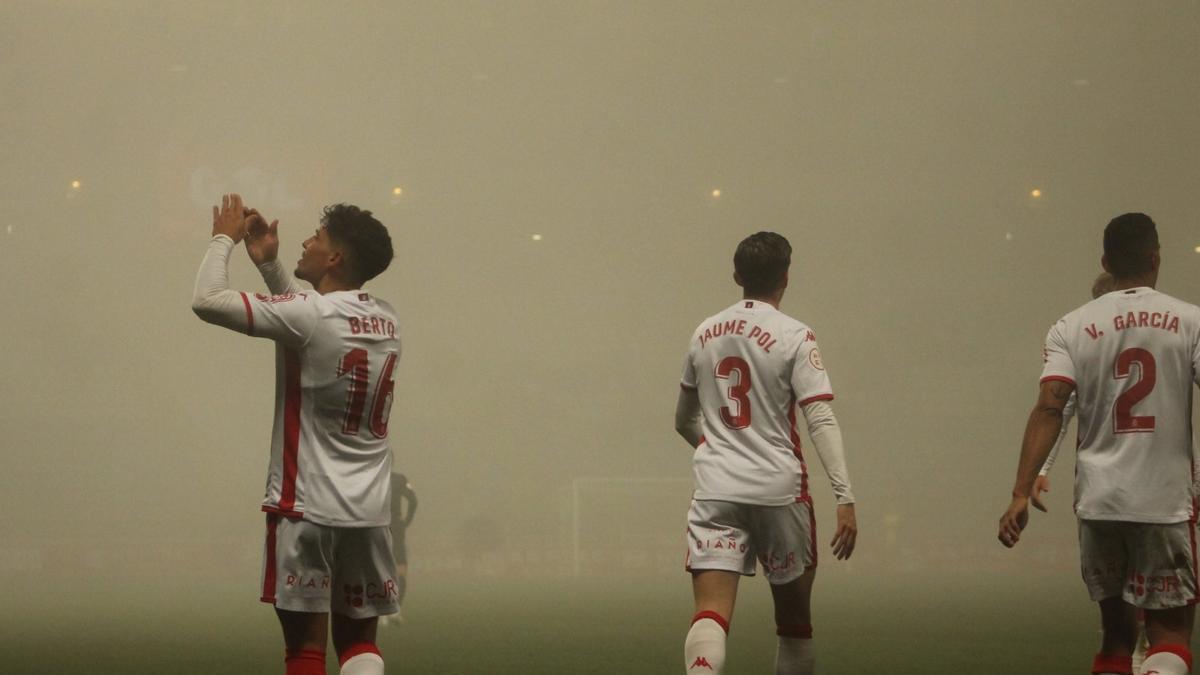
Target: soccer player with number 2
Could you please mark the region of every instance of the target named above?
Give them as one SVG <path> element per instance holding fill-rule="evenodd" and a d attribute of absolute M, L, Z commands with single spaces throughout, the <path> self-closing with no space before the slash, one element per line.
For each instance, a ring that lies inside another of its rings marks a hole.
<path fill-rule="evenodd" d="M 1128 213 L 1111 220 L 1104 232 L 1102 266 L 1114 276 L 1114 289 L 1061 318 L 1047 333 L 1039 397 L 1027 423 L 1011 503 L 1000 520 L 998 538 L 1005 546 L 1014 547 L 1028 521 L 1028 505 L 1037 475 L 1059 432 L 1064 408 L 1073 392 L 1077 392 L 1078 439 L 1075 488 L 1082 575 L 1092 599 L 1099 603 L 1103 636 L 1091 673 L 1129 675 L 1137 633 L 1136 608 L 1145 610 L 1145 628 L 1150 647 L 1142 667 L 1142 674 L 1181 675 L 1191 671 L 1189 646 L 1197 597 L 1195 510 L 1192 492 L 1191 400 L 1200 367 L 1200 308 L 1155 291 L 1161 257 L 1155 223 L 1145 214 Z"/>
<path fill-rule="evenodd" d="M 212 237 L 196 281 L 192 308 L 204 321 L 276 342 L 276 401 L 270 461 L 262 510 L 266 512 L 266 537 L 261 600 L 275 606 L 284 634 L 286 675 L 325 675 L 325 648 L 330 625 L 342 675 L 382 675 L 385 666 L 375 642 L 377 617 L 398 611 L 389 525 L 391 453 L 387 439 L 395 367 L 401 351 L 395 312 L 388 304 L 362 289 L 363 284 L 385 270 L 394 255 L 386 228 L 368 212 L 343 203 L 326 208 L 319 227 L 306 241 L 293 278 L 278 262 L 277 221 L 270 223 L 233 193 L 213 208 Z M 233 291 L 228 288 L 227 265 L 232 248 L 242 240 L 273 296 Z M 294 278 L 309 282 L 315 290 L 303 291 Z"/>
<path fill-rule="evenodd" d="M 741 241 L 734 255 L 735 281 L 743 290 L 743 299 L 703 322 L 693 334 L 684 366 L 676 412 L 676 430 L 694 447 L 693 472 L 695 488 L 688 516 L 688 571 L 692 572 L 695 613 L 684 645 L 686 673 L 721 673 L 740 576 L 753 576 L 757 559 L 772 589 L 778 638 L 776 675 L 811 675 L 814 671 L 810 599 L 817 561 L 815 520 L 796 423 L 798 411 L 803 414 L 810 435 L 833 486 L 837 507 L 837 529 L 831 545 L 837 559 L 848 559 L 854 550 L 857 531 L 853 497 L 845 464 L 841 432 L 828 401 L 834 396 L 811 329 L 778 310 L 787 283 L 792 249 L 784 236 L 762 231 Z"/>

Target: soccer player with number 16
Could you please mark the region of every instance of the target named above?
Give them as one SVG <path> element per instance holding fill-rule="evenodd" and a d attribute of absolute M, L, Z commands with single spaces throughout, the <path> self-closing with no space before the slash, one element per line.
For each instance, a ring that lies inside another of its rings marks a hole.
<path fill-rule="evenodd" d="M 378 617 L 398 611 L 389 523 L 391 454 L 387 434 L 395 367 L 401 351 L 396 316 L 390 305 L 362 289 L 362 285 L 386 269 L 394 254 L 386 228 L 368 212 L 343 203 L 326 208 L 319 227 L 306 241 L 293 278 L 278 262 L 277 221 L 269 224 L 234 193 L 213 209 L 213 234 L 196 281 L 192 308 L 202 320 L 276 343 L 276 401 L 270 462 L 262 510 L 267 513 L 261 601 L 273 604 L 282 627 L 286 648 L 285 675 L 324 675 L 329 626 L 343 675 L 383 675 L 384 663 L 375 642 Z M 273 295 L 238 292 L 228 288 L 227 265 L 232 248 L 242 240 Z M 311 283 L 314 291 L 302 290 L 295 278 Z"/>

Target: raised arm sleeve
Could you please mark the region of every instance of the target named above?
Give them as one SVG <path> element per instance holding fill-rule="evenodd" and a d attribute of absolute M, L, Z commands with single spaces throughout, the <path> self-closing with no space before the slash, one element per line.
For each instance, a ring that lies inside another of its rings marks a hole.
<path fill-rule="evenodd" d="M 193 294 L 192 309 L 202 320 L 253 336 L 275 340 L 290 346 L 299 346 L 307 342 L 319 321 L 319 310 L 311 293 L 303 292 L 269 296 L 230 290 L 228 282 L 228 259 L 235 243 L 226 235 L 217 235 L 211 240 L 198 274 Z"/>
<path fill-rule="evenodd" d="M 235 244 L 232 239 L 225 235 L 216 235 L 211 239 L 198 273 L 193 292 L 192 309 L 203 321 L 248 334 L 252 323 L 251 309 L 245 300 L 245 294 L 230 290 L 228 280 L 228 258 Z"/>
<path fill-rule="evenodd" d="M 294 276 L 276 259 L 258 266 L 259 271 L 272 295 L 281 295 L 300 292 L 302 288 Z"/>
<path fill-rule="evenodd" d="M 829 480 L 838 504 L 851 504 L 855 502 L 847 470 L 840 427 L 828 402 L 824 400 L 816 400 L 801 408 L 807 423 L 808 430 Z"/>

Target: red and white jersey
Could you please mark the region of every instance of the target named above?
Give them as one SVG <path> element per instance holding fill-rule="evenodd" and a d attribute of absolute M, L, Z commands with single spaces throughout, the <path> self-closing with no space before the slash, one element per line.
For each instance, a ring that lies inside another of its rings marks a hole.
<path fill-rule="evenodd" d="M 832 400 L 833 393 L 818 350 L 814 333 L 806 326 L 767 303 L 755 300 L 743 300 L 705 321 L 694 331 L 683 369 L 681 386 L 698 390 L 703 417 L 703 437 L 693 457 L 694 499 L 768 505 L 779 505 L 809 500 L 806 468 L 796 427 L 796 408 L 818 400 Z"/>
<path fill-rule="evenodd" d="M 394 372 L 401 351 L 396 314 L 389 304 L 360 289 L 322 294 L 309 290 L 272 296 L 242 293 L 250 334 L 276 340 L 276 399 L 270 463 L 263 510 L 304 517 L 319 524 L 334 526 L 378 526 L 390 523 L 390 481 L 392 458 L 387 438 Z"/>
<path fill-rule="evenodd" d="M 1061 380 L 1075 384 L 1077 394 L 1078 444 L 1075 489 L 1075 510 L 1080 519 L 1164 523 L 1180 522 L 1193 518 L 1191 396 L 1200 366 L 1200 308 L 1147 287 L 1110 292 L 1069 313 L 1050 329 L 1045 344 L 1042 381 Z"/>

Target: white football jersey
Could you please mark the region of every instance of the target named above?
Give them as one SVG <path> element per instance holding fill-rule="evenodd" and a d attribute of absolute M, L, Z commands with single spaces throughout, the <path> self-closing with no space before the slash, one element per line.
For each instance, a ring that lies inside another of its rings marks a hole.
<path fill-rule="evenodd" d="M 401 349 L 396 314 L 389 304 L 360 289 L 322 294 L 312 291 L 297 291 L 272 296 L 242 293 L 250 335 L 276 340 L 277 377 L 275 414 L 271 453 L 263 510 L 296 516 L 324 525 L 365 527 L 387 525 L 390 521 L 390 481 L 392 458 L 387 438 L 389 417 L 393 396 L 393 378 Z"/>
<path fill-rule="evenodd" d="M 834 398 L 818 349 L 815 336 L 807 326 L 762 301 L 743 300 L 705 321 L 694 331 L 683 369 L 681 386 L 698 390 L 703 416 L 703 437 L 693 456 L 694 499 L 768 505 L 780 505 L 808 500 L 807 472 L 796 427 L 796 406 Z"/>
<path fill-rule="evenodd" d="M 1078 444 L 1075 489 L 1075 511 L 1081 519 L 1159 523 L 1181 522 L 1193 518 L 1191 404 L 1193 387 L 1200 369 L 1200 308 L 1146 287 L 1108 293 L 1066 315 L 1051 328 L 1046 338 L 1042 381 L 1061 380 L 1075 384 L 1077 394 Z"/>

